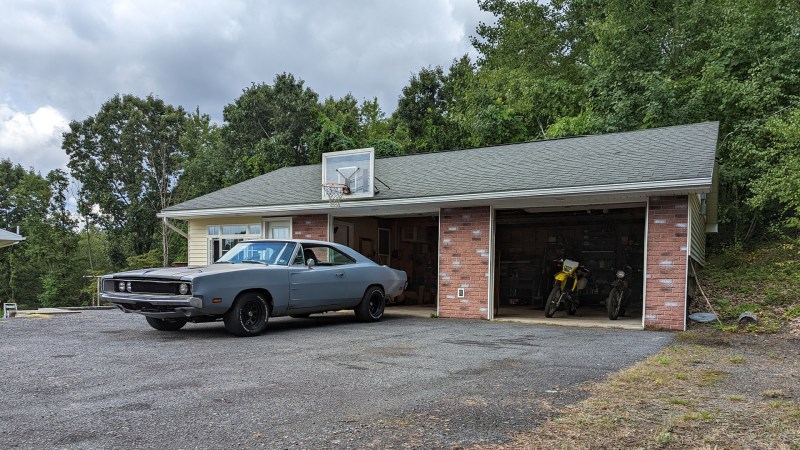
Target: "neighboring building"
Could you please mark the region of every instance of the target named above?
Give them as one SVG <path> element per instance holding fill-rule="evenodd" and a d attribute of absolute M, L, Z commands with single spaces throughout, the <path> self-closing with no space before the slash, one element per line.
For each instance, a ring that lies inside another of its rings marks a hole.
<path fill-rule="evenodd" d="M 643 304 L 642 326 L 676 330 L 685 329 L 687 292 L 691 259 L 702 266 L 705 260 L 705 233 L 716 231 L 716 152 L 719 123 L 713 122 L 627 132 L 377 159 L 367 149 L 324 154 L 323 164 L 284 168 L 162 210 L 160 218 L 188 220 L 188 259 L 190 266 L 210 263 L 241 239 L 261 237 L 324 239 L 346 244 L 377 261 L 409 272 L 409 291 L 419 300 L 435 303 L 440 317 L 493 319 L 498 308 L 540 304 L 547 294 L 555 259 L 575 258 L 592 269 L 593 290 L 599 297 L 617 268 L 626 263 L 640 270 L 639 298 Z M 351 189 L 337 209 L 329 205 L 320 182 L 347 183 Z"/>
<path fill-rule="evenodd" d="M 18 234 L 1 229 L 0 230 L 0 248 L 1 248 L 13 245 L 25 240 L 25 238 Z"/>

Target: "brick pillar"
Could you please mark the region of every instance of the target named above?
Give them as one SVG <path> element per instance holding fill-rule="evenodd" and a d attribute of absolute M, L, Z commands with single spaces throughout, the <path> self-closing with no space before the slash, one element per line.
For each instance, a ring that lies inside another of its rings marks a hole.
<path fill-rule="evenodd" d="M 444 317 L 480 319 L 489 319 L 488 301 L 490 241 L 490 207 L 481 207 L 442 209 L 440 215 L 439 258 L 439 316 Z M 464 288 L 464 297 L 460 299 L 457 295 L 458 288 Z"/>
<path fill-rule="evenodd" d="M 293 216 L 292 220 L 293 238 L 298 239 L 306 239 L 328 241 L 328 214 L 318 214 L 316 215 L 311 215 Z"/>
<path fill-rule="evenodd" d="M 649 201 L 647 241 L 645 317 L 645 326 L 649 328 L 672 330 L 685 330 L 686 292 L 688 261 L 688 196 L 675 196 L 673 197 L 651 197 Z"/>

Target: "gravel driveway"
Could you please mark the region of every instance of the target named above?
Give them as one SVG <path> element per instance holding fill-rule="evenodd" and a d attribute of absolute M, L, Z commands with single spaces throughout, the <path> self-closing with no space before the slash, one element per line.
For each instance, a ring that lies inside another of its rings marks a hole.
<path fill-rule="evenodd" d="M 608 329 L 585 329 L 488 322 L 387 316 L 380 324 L 358 324 L 351 315 L 332 314 L 309 319 L 272 318 L 267 334 L 254 338 L 231 338 L 219 323 L 189 324 L 179 332 L 159 332 L 150 328 L 141 316 L 112 311 L 85 311 L 79 314 L 42 319 L 20 318 L 0 321 L 0 448 L 440 448 L 507 441 L 514 432 L 528 430 L 555 413 L 553 409 L 582 399 L 581 383 L 597 379 L 652 354 L 671 341 L 672 334 Z"/>

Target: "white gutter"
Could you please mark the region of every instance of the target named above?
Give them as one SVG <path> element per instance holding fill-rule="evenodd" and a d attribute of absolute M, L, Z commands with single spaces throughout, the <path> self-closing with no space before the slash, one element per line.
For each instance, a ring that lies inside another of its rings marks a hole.
<path fill-rule="evenodd" d="M 436 203 L 443 204 L 476 201 L 484 201 L 557 196 L 573 196 L 591 194 L 625 193 L 630 194 L 651 194 L 655 191 L 660 194 L 668 194 L 678 192 L 708 192 L 711 188 L 712 177 L 648 182 L 567 187 L 495 192 L 487 192 L 439 196 L 417 197 L 394 199 L 363 200 L 350 202 L 342 202 L 339 210 L 345 210 L 349 208 L 362 208 L 427 204 Z M 182 218 L 236 215 L 256 215 L 285 212 L 330 212 L 329 203 L 320 201 L 320 203 L 237 207 L 185 210 L 163 211 L 157 214 L 157 217 Z"/>

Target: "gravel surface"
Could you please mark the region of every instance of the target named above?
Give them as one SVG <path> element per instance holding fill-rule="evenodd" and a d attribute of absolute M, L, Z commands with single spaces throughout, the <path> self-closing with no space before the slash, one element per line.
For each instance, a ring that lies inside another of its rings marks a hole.
<path fill-rule="evenodd" d="M 580 386 L 640 360 L 672 341 L 672 334 L 608 329 L 586 329 L 460 320 L 389 317 L 375 324 L 358 324 L 352 316 L 332 314 L 303 319 L 272 318 L 267 334 L 254 338 L 234 338 L 226 333 L 221 323 L 189 324 L 179 332 L 153 331 L 141 316 L 113 311 L 87 311 L 44 319 L 19 318 L 0 321 L 0 448 L 450 448 L 476 443 L 507 442 L 515 432 L 527 431 L 556 414 L 553 409 L 579 401 L 586 395 Z"/>

